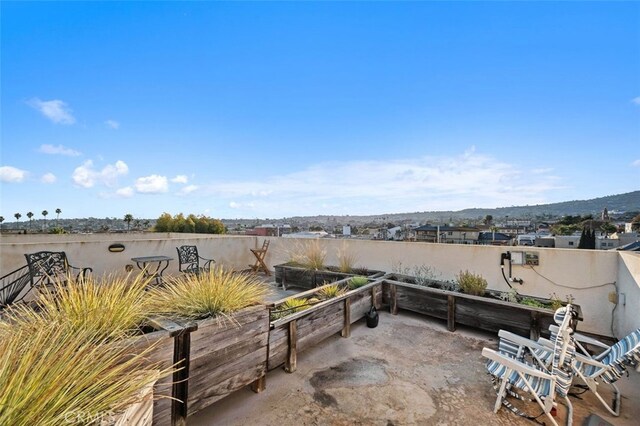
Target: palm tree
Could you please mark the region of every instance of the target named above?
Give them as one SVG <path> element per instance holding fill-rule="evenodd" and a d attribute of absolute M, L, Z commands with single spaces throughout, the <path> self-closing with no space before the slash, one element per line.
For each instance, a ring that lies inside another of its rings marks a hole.
<path fill-rule="evenodd" d="M 46 227 L 46 216 L 48 215 L 48 211 L 43 209 L 42 214 L 44 218 L 43 230 L 43 232 Z"/>
<path fill-rule="evenodd" d="M 26 215 L 29 219 L 29 227 L 31 230 L 32 226 L 32 218 L 34 215 L 33 213 L 29 211 Z"/>
<path fill-rule="evenodd" d="M 56 222 L 56 227 L 58 227 L 59 216 L 62 211 L 60 208 L 57 208 L 55 211 L 57 215 Z"/>
<path fill-rule="evenodd" d="M 17 221 L 16 228 L 17 230 L 19 227 L 19 219 L 23 216 L 19 213 L 15 213 L 14 216 L 15 217 Z"/>
<path fill-rule="evenodd" d="M 130 229 L 130 225 L 131 221 L 133 221 L 134 218 L 133 217 L 131 214 L 126 214 L 124 217 L 124 221 L 127 222 L 127 231 L 131 230 Z"/>
<path fill-rule="evenodd" d="M 0 232 L 2 229 L 2 222 L 4 222 L 5 218 L 2 216 L 0 216 Z"/>

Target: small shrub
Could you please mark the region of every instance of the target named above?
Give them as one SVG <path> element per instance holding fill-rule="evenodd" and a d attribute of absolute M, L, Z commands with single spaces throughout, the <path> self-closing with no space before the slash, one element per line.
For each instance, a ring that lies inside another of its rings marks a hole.
<path fill-rule="evenodd" d="M 41 328 L 52 322 L 72 333 L 84 331 L 94 334 L 101 339 L 110 340 L 124 338 L 139 333 L 150 312 L 148 294 L 146 290 L 150 280 L 139 274 L 133 275 L 116 275 L 112 274 L 99 278 L 89 276 L 80 282 L 68 276 L 66 283 L 55 281 L 52 289 L 40 294 L 36 300 L 38 311 L 29 309 L 27 305 L 17 305 L 6 312 L 6 323 L 0 324 L 0 328 L 18 325 L 24 328 Z"/>
<path fill-rule="evenodd" d="M 331 284 L 322 287 L 317 293 L 320 298 L 326 300 L 334 298 L 339 296 L 345 293 L 345 289 L 340 286 L 341 285 L 335 284 Z"/>
<path fill-rule="evenodd" d="M 142 401 L 144 396 L 141 392 L 160 378 L 170 374 L 172 369 L 157 371 L 157 365 L 145 361 L 154 345 L 135 356 L 131 356 L 134 351 L 130 344 L 119 344 L 104 343 L 102 333 L 87 329 L 75 331 L 54 322 L 37 328 L 16 325 L 0 339 L 0 357 L 2 364 L 0 371 L 0 424 L 18 426 L 42 425 L 49 426 L 68 424 L 70 419 L 76 420 L 79 413 L 87 424 L 92 423 L 87 419 L 99 419 L 107 413 L 115 413 L 124 410 L 128 405 Z"/>
<path fill-rule="evenodd" d="M 311 306 L 310 300 L 305 298 L 292 298 L 294 299 L 289 299 L 271 311 L 270 320 L 274 321 L 278 319 L 283 318 L 294 313 L 307 309 Z"/>
<path fill-rule="evenodd" d="M 415 278 L 415 283 L 418 285 L 426 286 L 441 275 L 432 267 L 424 264 L 419 266 L 415 266 L 413 270 L 413 275 Z"/>
<path fill-rule="evenodd" d="M 550 307 L 534 299 L 525 297 L 519 302 L 520 304 L 538 308 L 546 308 Z"/>
<path fill-rule="evenodd" d="M 500 295 L 501 300 L 513 303 L 518 303 L 518 294 L 516 290 L 515 289 L 511 289 L 507 292 L 505 292 Z"/>
<path fill-rule="evenodd" d="M 368 284 L 369 280 L 368 281 L 367 277 L 361 276 L 355 276 L 350 279 L 348 283 L 348 286 L 350 290 L 356 289 L 365 285 Z"/>
<path fill-rule="evenodd" d="M 574 301 L 574 297 L 570 294 L 565 296 L 565 301 L 563 301 L 554 293 L 553 292 L 550 296 L 551 303 L 550 305 L 552 310 L 556 310 L 566 305 L 567 304 L 572 304 Z"/>
<path fill-rule="evenodd" d="M 484 295 L 487 286 L 487 282 L 481 275 L 472 273 L 467 270 L 463 272 L 461 271 L 456 277 L 458 283 L 462 291 L 467 294 L 480 296 Z"/>
<path fill-rule="evenodd" d="M 230 318 L 231 314 L 243 308 L 261 303 L 271 290 L 253 274 L 240 274 L 216 266 L 207 272 L 198 275 L 190 274 L 169 278 L 165 287 L 155 288 L 148 292 L 151 306 L 153 312 L 160 315 L 177 316 L 194 319 L 200 319 L 212 316 L 217 316 L 221 319 Z"/>
<path fill-rule="evenodd" d="M 446 281 L 441 282 L 441 286 L 443 290 L 455 292 L 459 292 L 460 291 L 460 287 L 457 281 L 448 280 Z"/>
<path fill-rule="evenodd" d="M 354 267 L 357 259 L 357 255 L 349 250 L 348 246 L 344 242 L 342 246 L 339 250 L 337 254 L 338 258 L 338 267 L 340 272 L 345 273 L 352 273 Z"/>
<path fill-rule="evenodd" d="M 307 241 L 303 243 L 297 243 L 291 251 L 288 250 L 289 260 L 286 264 L 293 266 L 295 265 L 310 269 L 321 270 L 325 268 L 326 255 L 326 251 L 322 246 L 318 239 Z"/>

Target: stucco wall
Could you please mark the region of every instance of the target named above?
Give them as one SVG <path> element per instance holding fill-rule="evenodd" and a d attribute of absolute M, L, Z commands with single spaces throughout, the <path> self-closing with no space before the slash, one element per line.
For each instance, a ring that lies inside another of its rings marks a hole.
<path fill-rule="evenodd" d="M 344 247 L 357 255 L 356 265 L 391 272 L 400 265 L 410 268 L 423 265 L 432 267 L 441 279 L 452 280 L 463 269 L 485 276 L 491 289 L 508 290 L 500 269 L 500 255 L 508 250 L 517 251 L 531 251 L 539 254 L 540 266 L 513 266 L 513 276 L 524 280 L 524 285 L 512 284 L 520 294 L 548 297 L 553 293 L 563 299 L 570 294 L 581 305 L 585 319 L 580 325 L 581 330 L 604 335 L 625 335 L 631 328 L 640 327 L 638 311 L 640 304 L 640 255 L 612 251 L 562 249 L 527 247 L 505 247 L 402 242 L 322 239 L 317 241 L 326 248 L 328 264 L 337 264 L 337 252 Z M 166 273 L 178 274 L 176 247 L 183 244 L 197 244 L 201 256 L 215 258 L 217 262 L 238 269 L 244 269 L 255 261 L 249 249 L 260 246 L 265 237 L 241 236 L 215 236 L 195 234 L 150 234 L 36 235 L 4 236 L 0 238 L 0 273 L 5 274 L 25 264 L 24 253 L 46 250 L 64 250 L 74 266 L 93 266 L 95 274 L 123 270 L 132 257 L 148 255 L 166 255 L 175 258 Z M 271 243 L 266 261 L 270 267 L 288 260 L 290 253 L 298 251 L 310 240 L 270 237 Z M 626 306 L 620 306 L 614 311 L 615 305 L 608 301 L 608 293 L 616 289 L 617 284 L 626 297 Z M 111 243 L 123 243 L 126 248 L 124 252 L 112 253 L 107 250 Z M 612 313 L 616 317 L 612 334 Z"/>

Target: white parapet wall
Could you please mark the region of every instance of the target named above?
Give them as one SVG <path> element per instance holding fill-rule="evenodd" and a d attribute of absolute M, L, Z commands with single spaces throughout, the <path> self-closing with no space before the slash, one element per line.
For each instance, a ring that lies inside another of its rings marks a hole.
<path fill-rule="evenodd" d="M 401 268 L 411 270 L 416 267 L 427 266 L 442 280 L 454 280 L 458 272 L 466 270 L 479 274 L 486 278 L 491 289 L 509 290 L 500 270 L 500 256 L 508 250 L 530 252 L 538 255 L 539 266 L 512 265 L 512 277 L 524 280 L 522 284 L 510 283 L 521 294 L 548 298 L 553 294 L 562 299 L 571 296 L 583 309 L 584 321 L 579 325 L 580 330 L 597 334 L 620 337 L 640 326 L 640 254 L 613 251 L 442 244 L 406 242 L 321 239 L 316 240 L 270 237 L 271 243 L 266 258 L 269 267 L 289 260 L 291 254 L 302 251 L 305 244 L 318 243 L 326 250 L 328 264 L 337 265 L 339 250 L 347 250 L 356 257 L 356 266 L 393 272 Z M 91 266 L 98 275 L 113 272 L 124 272 L 128 264 L 133 266 L 132 257 L 156 255 L 166 255 L 174 259 L 167 270 L 166 274 L 178 274 L 176 247 L 185 244 L 196 244 L 201 256 L 215 259 L 217 263 L 236 269 L 245 269 L 256 260 L 248 249 L 261 247 L 264 237 L 161 233 L 132 234 L 54 235 L 24 235 L 2 236 L 0 240 L 0 273 L 3 275 L 25 264 L 24 254 L 42 250 L 65 251 L 74 266 Z M 124 244 L 125 251 L 114 253 L 109 251 L 109 246 L 115 243 Z"/>

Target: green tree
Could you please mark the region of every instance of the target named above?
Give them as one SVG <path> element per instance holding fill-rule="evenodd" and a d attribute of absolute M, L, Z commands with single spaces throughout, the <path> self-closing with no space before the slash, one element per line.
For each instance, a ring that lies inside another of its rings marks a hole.
<path fill-rule="evenodd" d="M 127 224 L 127 232 L 131 231 L 130 230 L 130 225 L 131 223 L 134 219 L 132 214 L 125 214 L 124 219 L 124 220 Z"/>
<path fill-rule="evenodd" d="M 34 215 L 32 211 L 31 213 L 30 210 L 26 215 L 29 219 L 29 228 L 32 229 L 32 219 Z"/>
<path fill-rule="evenodd" d="M 61 214 L 62 210 L 59 208 L 58 207 L 55 211 L 57 215 L 56 220 L 56 227 L 58 227 L 59 219 L 59 215 Z"/>
<path fill-rule="evenodd" d="M 42 214 L 44 218 L 43 231 L 46 227 L 46 216 L 48 215 L 48 211 L 47 210 L 43 210 L 41 214 Z"/>
<path fill-rule="evenodd" d="M 154 229 L 155 232 L 171 232 L 172 228 L 172 218 L 170 214 L 165 212 L 157 219 Z"/>
<path fill-rule="evenodd" d="M 485 216 L 484 221 L 483 221 L 485 225 L 489 225 L 491 224 L 493 220 L 493 216 L 489 214 Z"/>
<path fill-rule="evenodd" d="M 16 229 L 20 228 L 19 227 L 19 221 L 22 216 L 20 213 L 15 213 L 14 216 L 15 217 L 17 221 L 16 225 Z"/>
<path fill-rule="evenodd" d="M 4 222 L 5 218 L 2 216 L 0 216 L 0 232 L 2 229 L 2 222 Z"/>
<path fill-rule="evenodd" d="M 617 229 L 615 225 L 611 223 L 605 223 L 601 225 L 601 230 L 608 234 L 616 232 Z"/>

